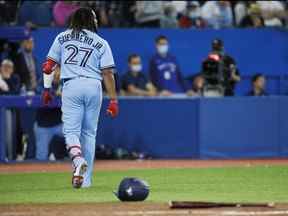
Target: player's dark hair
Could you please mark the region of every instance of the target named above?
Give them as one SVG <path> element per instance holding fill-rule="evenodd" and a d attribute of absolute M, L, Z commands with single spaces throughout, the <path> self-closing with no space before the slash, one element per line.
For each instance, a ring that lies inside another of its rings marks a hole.
<path fill-rule="evenodd" d="M 73 33 L 79 32 L 85 29 L 95 32 L 97 31 L 97 27 L 94 20 L 95 18 L 93 14 L 92 9 L 83 7 L 80 8 L 74 12 L 70 18 L 70 21 L 69 28 L 73 30 Z"/>
<path fill-rule="evenodd" d="M 134 58 L 141 57 L 137 54 L 134 53 L 128 56 L 128 62 L 129 64 L 132 60 Z"/>
<path fill-rule="evenodd" d="M 253 83 L 255 83 L 260 77 L 264 77 L 264 74 L 260 73 L 256 73 L 256 74 L 252 76 L 251 81 Z"/>
<path fill-rule="evenodd" d="M 167 36 L 161 35 L 157 37 L 156 37 L 155 41 L 157 44 L 160 40 L 164 40 L 168 41 L 168 38 L 166 37 Z"/>

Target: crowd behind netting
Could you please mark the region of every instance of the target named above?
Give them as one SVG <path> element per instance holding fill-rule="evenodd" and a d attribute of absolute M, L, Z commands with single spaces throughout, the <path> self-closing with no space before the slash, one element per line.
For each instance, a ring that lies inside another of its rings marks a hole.
<path fill-rule="evenodd" d="M 0 0 L 0 24 L 9 26 L 18 25 L 26 25 L 31 27 L 46 26 L 65 26 L 66 22 L 69 17 L 77 8 L 85 6 L 93 8 L 97 14 L 100 26 L 118 28 L 126 27 L 130 28 L 137 27 L 185 28 L 218 28 L 241 27 L 272 27 L 287 26 L 287 1 L 18 1 L 6 1 Z"/>

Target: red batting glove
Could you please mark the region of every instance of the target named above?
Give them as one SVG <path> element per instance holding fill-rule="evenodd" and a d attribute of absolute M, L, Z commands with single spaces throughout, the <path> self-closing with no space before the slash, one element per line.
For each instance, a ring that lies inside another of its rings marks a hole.
<path fill-rule="evenodd" d="M 51 102 L 53 98 L 51 92 L 50 94 L 50 89 L 44 89 L 43 93 L 42 94 L 42 101 L 45 106 L 48 106 L 50 102 Z"/>
<path fill-rule="evenodd" d="M 57 64 L 57 63 L 50 59 L 47 59 L 42 65 L 42 71 L 47 74 L 51 74 L 53 70 Z"/>
<path fill-rule="evenodd" d="M 118 101 L 116 99 L 112 99 L 112 101 L 111 99 L 107 109 L 107 114 L 114 118 L 115 117 L 117 116 L 119 112 Z"/>

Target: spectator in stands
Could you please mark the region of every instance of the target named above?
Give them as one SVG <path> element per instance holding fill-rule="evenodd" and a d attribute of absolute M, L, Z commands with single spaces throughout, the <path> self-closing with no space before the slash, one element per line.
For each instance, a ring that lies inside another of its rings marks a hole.
<path fill-rule="evenodd" d="M 60 0 L 56 2 L 53 8 L 53 13 L 55 24 L 62 27 L 66 25 L 69 18 L 71 14 L 79 8 L 78 2 L 72 1 L 62 1 Z"/>
<path fill-rule="evenodd" d="M 124 27 L 132 27 L 136 26 L 135 17 L 136 5 L 136 1 L 127 1 L 123 0 L 122 7 L 122 13 L 121 11 L 122 17 L 122 22 Z"/>
<path fill-rule="evenodd" d="M 19 94 L 20 90 L 20 80 L 16 73 L 15 75 L 14 72 L 14 65 L 12 61 L 7 59 L 4 59 L 1 64 L 0 83 L 0 95 L 12 95 Z"/>
<path fill-rule="evenodd" d="M 239 26 L 242 27 L 251 27 L 255 28 L 264 27 L 265 25 L 264 20 L 261 14 L 261 10 L 259 6 L 256 4 L 251 4 L 249 7 L 247 15 L 243 17 L 243 19 L 241 21 Z"/>
<path fill-rule="evenodd" d="M 182 1 L 176 0 L 172 1 L 168 1 L 168 4 L 172 5 L 175 9 L 178 15 L 179 14 L 183 14 L 186 8 L 187 4 L 189 1 L 185 1 L 181 0 Z"/>
<path fill-rule="evenodd" d="M 122 88 L 124 91 L 126 95 L 141 96 L 155 96 L 156 94 L 156 90 L 154 86 L 153 85 L 142 72 L 142 65 L 140 56 L 136 54 L 133 54 L 129 56 L 128 61 L 129 70 L 122 78 Z"/>
<path fill-rule="evenodd" d="M 99 24 L 102 27 L 131 27 L 135 25 L 134 13 L 135 11 L 135 1 L 127 1 L 121 0 L 123 1 L 82 1 L 80 2 L 80 6 L 84 6 L 92 8 L 95 12 L 96 13 Z"/>
<path fill-rule="evenodd" d="M 37 88 L 38 81 L 37 76 L 37 62 L 35 56 L 33 55 L 34 43 L 33 38 L 29 35 L 21 42 L 19 51 L 16 57 L 14 62 L 15 68 L 15 72 L 20 78 L 21 87 L 20 94 L 23 95 L 35 95 Z M 35 110 L 31 109 L 23 109 L 19 110 L 17 120 L 20 125 L 18 133 L 19 133 L 18 140 L 18 146 L 23 144 L 23 137 L 27 138 L 27 148 L 25 158 L 28 159 L 35 159 L 35 135 L 33 129 L 34 122 L 35 116 Z"/>
<path fill-rule="evenodd" d="M 177 14 L 177 13 L 173 5 L 169 5 L 164 8 L 164 16 L 161 18 L 160 23 L 161 28 L 176 28 L 178 27 Z"/>
<path fill-rule="evenodd" d="M 21 46 L 18 54 L 15 60 L 15 71 L 19 76 L 20 78 L 21 84 L 25 90 L 28 94 L 35 94 L 35 91 L 37 87 L 37 64 L 35 56 L 33 55 L 34 43 L 32 36 L 27 38 L 21 42 Z"/>
<path fill-rule="evenodd" d="M 133 1 L 80 1 L 80 6 L 84 7 L 88 7 L 92 8 L 95 12 L 100 26 L 103 27 L 132 27 L 134 24 L 134 16 L 135 6 L 134 8 L 135 2 Z"/>
<path fill-rule="evenodd" d="M 182 28 L 202 28 L 206 27 L 206 23 L 204 19 L 201 16 L 201 10 L 200 5 L 198 1 L 189 1 L 188 3 L 187 1 L 186 11 L 185 9 L 184 15 L 180 16 L 179 22 L 179 26 Z"/>
<path fill-rule="evenodd" d="M 136 1 L 136 6 L 135 19 L 139 27 L 150 27 L 155 28 L 160 27 L 160 21 L 163 16 L 164 12 L 164 2 L 162 1 Z"/>
<path fill-rule="evenodd" d="M 162 96 L 169 96 L 175 93 L 184 93 L 186 89 L 182 76 L 179 65 L 175 57 L 169 53 L 169 44 L 168 39 L 162 35 L 156 38 L 156 48 L 157 52 L 150 61 L 150 77 L 152 82 Z"/>
<path fill-rule="evenodd" d="M 239 1 L 235 4 L 234 8 L 235 18 L 236 26 L 239 26 L 244 17 L 248 14 L 248 4 L 250 4 L 246 1 Z"/>
<path fill-rule="evenodd" d="M 1 0 L 0 3 L 0 25 L 15 25 L 16 23 L 16 19 L 17 9 L 19 1 L 9 1 Z"/>
<path fill-rule="evenodd" d="M 251 80 L 252 84 L 252 87 L 251 91 L 249 91 L 247 95 L 250 96 L 268 96 L 268 95 L 265 89 L 266 87 L 266 79 L 264 75 L 260 73 L 258 73 L 254 75 Z"/>
<path fill-rule="evenodd" d="M 20 7 L 19 12 L 18 23 L 21 25 L 25 25 L 30 28 L 34 28 L 38 26 L 47 26 L 51 25 L 52 21 L 52 2 L 50 1 L 40 1 L 42 2 L 36 1 L 23 1 L 23 2 Z"/>
<path fill-rule="evenodd" d="M 135 21 L 134 18 L 135 6 L 135 2 L 131 1 L 126 1 L 122 0 L 124 1 L 104 1 L 106 5 L 107 16 L 108 18 L 110 28 L 111 27 L 129 27 L 133 26 Z"/>
<path fill-rule="evenodd" d="M 8 42 L 4 42 L 2 46 L 1 45 L 0 56 L 0 61 L 4 60 L 5 59 L 11 58 L 11 52 L 12 50 Z"/>
<path fill-rule="evenodd" d="M 49 157 L 49 145 L 54 136 L 63 136 L 62 131 L 62 124 L 61 117 L 62 113 L 60 108 L 40 108 L 37 110 L 36 117 L 36 121 L 34 125 L 34 129 L 36 141 L 36 159 L 39 160 L 48 160 L 48 158 L 51 160 L 55 160 L 55 156 L 52 152 Z M 58 67 L 55 71 L 55 73 L 53 83 L 53 87 L 54 93 L 56 96 L 60 96 L 61 92 L 59 83 L 60 83 L 60 70 Z"/>
<path fill-rule="evenodd" d="M 88 7 L 92 8 L 95 12 L 97 17 L 97 20 L 100 26 L 103 27 L 108 27 L 110 22 L 109 21 L 107 10 L 107 5 L 108 1 L 81 1 L 80 4 L 81 7 Z"/>
<path fill-rule="evenodd" d="M 203 96 L 204 85 L 205 81 L 202 75 L 200 74 L 198 74 L 192 77 L 192 87 L 187 93 L 188 96 L 194 96 L 198 97 Z"/>
<path fill-rule="evenodd" d="M 285 11 L 285 7 L 284 2 L 280 1 L 257 1 L 257 6 L 258 4 L 261 10 L 264 20 L 265 26 L 274 27 L 282 27 L 284 24 Z"/>
<path fill-rule="evenodd" d="M 209 26 L 217 29 L 222 28 L 232 27 L 233 25 L 233 15 L 230 2 L 228 1 L 206 1 L 201 10 L 202 17 L 205 19 Z"/>

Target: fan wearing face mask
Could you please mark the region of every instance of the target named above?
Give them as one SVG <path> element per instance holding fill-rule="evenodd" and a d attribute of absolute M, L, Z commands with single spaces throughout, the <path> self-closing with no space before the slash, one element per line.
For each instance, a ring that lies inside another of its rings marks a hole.
<path fill-rule="evenodd" d="M 170 96 L 174 94 L 183 94 L 186 90 L 183 79 L 181 74 L 179 65 L 175 57 L 171 55 L 168 51 L 169 51 L 169 44 L 168 39 L 164 36 L 160 36 L 156 38 L 156 54 L 151 58 L 150 63 L 150 77 L 152 82 L 157 89 L 159 95 L 164 96 Z"/>
<path fill-rule="evenodd" d="M 140 56 L 136 54 L 133 54 L 128 57 L 128 67 L 129 67 L 128 71 L 122 78 L 122 89 L 124 90 L 124 94 L 126 95 L 133 96 L 155 96 L 156 94 L 156 90 L 152 83 L 149 81 L 142 71 L 142 65 Z"/>

